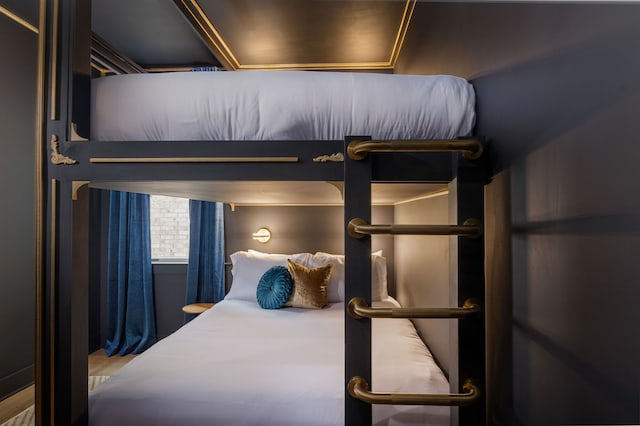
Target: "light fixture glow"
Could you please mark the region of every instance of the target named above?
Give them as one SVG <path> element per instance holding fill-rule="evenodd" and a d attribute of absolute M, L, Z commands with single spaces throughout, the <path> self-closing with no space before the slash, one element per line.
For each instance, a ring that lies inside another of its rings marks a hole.
<path fill-rule="evenodd" d="M 261 228 L 252 234 L 252 238 L 257 241 L 261 243 L 267 243 L 271 238 L 271 233 L 269 229 L 265 228 Z"/>

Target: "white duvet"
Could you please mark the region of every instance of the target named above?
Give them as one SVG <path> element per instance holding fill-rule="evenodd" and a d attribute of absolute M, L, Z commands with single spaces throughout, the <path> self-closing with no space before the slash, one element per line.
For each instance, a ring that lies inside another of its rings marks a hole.
<path fill-rule="evenodd" d="M 90 425 L 225 425 L 275 425 L 279 426 L 344 425 L 344 331 L 343 306 L 340 302 L 321 310 L 294 309 L 264 310 L 257 303 L 233 300 L 227 300 L 220 303 L 133 360 L 89 395 Z M 408 320 L 377 320 L 373 320 L 373 389 L 384 392 L 393 391 L 431 393 L 447 393 L 449 388 L 446 379 Z M 373 406 L 374 425 L 449 425 L 449 407 Z"/>
<path fill-rule="evenodd" d="M 190 72 L 109 76 L 92 80 L 91 139 L 108 141 L 171 140 L 341 140 L 346 136 L 371 136 L 375 139 L 452 139 L 471 135 L 475 119 L 475 94 L 472 86 L 466 80 L 451 76 L 425 76 L 336 72 L 288 71 L 243 71 L 239 72 Z"/>

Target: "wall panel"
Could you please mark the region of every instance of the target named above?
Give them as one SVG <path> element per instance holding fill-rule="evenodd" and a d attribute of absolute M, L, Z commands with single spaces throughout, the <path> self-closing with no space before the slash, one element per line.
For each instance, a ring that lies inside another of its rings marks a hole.
<path fill-rule="evenodd" d="M 401 305 L 409 307 L 449 307 L 449 281 L 450 277 L 449 262 L 449 236 L 421 236 L 403 235 L 395 237 L 396 244 L 395 257 L 397 297 Z M 448 224 L 448 196 L 435 197 L 395 206 L 395 224 Z M 419 333 L 426 342 L 441 367 L 448 373 L 450 354 L 449 329 L 449 320 L 418 319 L 413 321 Z"/>
<path fill-rule="evenodd" d="M 636 117 L 640 104 L 640 56 L 640 4 L 539 4 L 419 3 L 398 68 L 399 73 L 448 73 L 471 79 L 477 91 L 477 133 L 489 139 L 495 171 L 505 175 L 488 187 L 493 200 L 508 201 L 508 214 L 500 224 L 494 220 L 487 239 L 494 244 L 487 260 L 487 270 L 499 281 L 486 281 L 492 302 L 507 298 L 512 301 L 487 310 L 488 334 L 498 339 L 492 343 L 488 376 L 502 386 L 491 402 L 490 424 L 638 424 L 640 417 L 639 313 L 627 304 L 640 297 L 638 261 L 640 204 L 637 194 L 640 122 Z M 508 235 L 512 264 L 498 244 Z M 487 206 L 503 213 L 504 207 Z M 504 360 L 503 366 L 491 361 Z"/>
<path fill-rule="evenodd" d="M 35 271 L 35 130 L 37 55 L 38 35 L 0 13 L 0 56 L 2 60 L 0 70 L 0 181 L 0 197 L 3 201 L 0 216 L 0 268 L 3 276 L 0 280 L 0 345 L 4 348 L 0 352 L 0 399 L 33 382 L 34 354 Z"/>

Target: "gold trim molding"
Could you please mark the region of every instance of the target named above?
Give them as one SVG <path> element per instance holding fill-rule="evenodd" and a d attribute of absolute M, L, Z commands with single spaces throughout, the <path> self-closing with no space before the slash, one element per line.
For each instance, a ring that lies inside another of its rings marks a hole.
<path fill-rule="evenodd" d="M 46 39 L 46 12 L 47 0 L 39 0 L 39 17 L 37 77 L 37 105 L 35 119 L 35 159 L 34 163 L 35 181 L 35 282 L 35 367 L 34 388 L 35 422 L 36 426 L 43 426 L 43 413 L 45 397 L 44 382 L 45 360 L 44 355 L 47 349 L 47 344 L 44 340 L 46 333 L 45 325 L 48 321 L 46 317 L 46 290 L 45 267 L 46 263 L 45 252 L 46 207 L 47 189 L 43 179 L 46 165 L 44 151 L 46 145 L 45 116 L 46 103 L 45 98 L 45 81 L 46 65 L 45 61 Z"/>
<path fill-rule="evenodd" d="M 153 157 L 149 158 L 137 157 L 123 157 L 119 158 L 109 157 L 93 157 L 89 159 L 90 163 L 295 163 L 299 161 L 299 157 L 165 157 Z"/>
<path fill-rule="evenodd" d="M 49 62 L 51 67 L 50 74 L 50 81 L 49 102 L 50 114 L 49 119 L 52 121 L 58 120 L 59 100 L 57 92 L 58 90 L 58 53 L 59 7 L 59 0 L 51 0 L 52 15 L 50 49 L 50 58 Z"/>
<path fill-rule="evenodd" d="M 38 28 L 5 7 L 0 4 L 0 13 L 6 16 L 15 22 L 31 31 L 36 34 L 39 34 L 39 30 Z"/>
<path fill-rule="evenodd" d="M 56 306 L 57 283 L 56 279 L 57 273 L 57 254 L 56 247 L 57 237 L 58 181 L 52 178 L 50 190 L 51 197 L 50 204 L 51 211 L 50 236 L 50 246 L 49 250 L 50 264 L 50 284 L 49 325 L 49 362 L 50 376 L 49 380 L 50 392 L 50 423 L 54 426 L 55 418 L 55 409 L 56 397 L 55 388 L 56 378 L 55 374 L 56 356 L 56 322 L 57 304 Z"/>

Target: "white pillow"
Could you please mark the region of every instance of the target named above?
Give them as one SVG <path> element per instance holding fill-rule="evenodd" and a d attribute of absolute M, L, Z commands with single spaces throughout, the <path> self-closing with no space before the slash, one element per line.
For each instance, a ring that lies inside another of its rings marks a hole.
<path fill-rule="evenodd" d="M 386 258 L 382 256 L 382 249 L 372 253 L 372 301 L 377 301 L 384 300 L 388 297 L 387 282 L 387 265 Z"/>
<path fill-rule="evenodd" d="M 287 263 L 287 259 L 290 259 L 297 263 L 301 264 L 307 267 L 311 267 L 310 266 L 312 255 L 311 253 L 280 254 L 272 253 L 266 253 L 251 249 L 248 249 L 248 254 L 253 257 L 259 259 L 269 259 L 275 261 L 284 261 L 286 267 Z"/>
<path fill-rule="evenodd" d="M 340 255 L 335 255 L 322 252 L 316 252 L 311 258 L 309 268 L 316 268 L 328 264 L 332 264 L 332 270 L 327 283 L 327 300 L 329 303 L 340 302 L 344 302 L 344 285 L 345 273 L 344 256 Z"/>
<path fill-rule="evenodd" d="M 345 296 L 345 262 L 344 255 L 338 255 L 321 252 L 317 252 L 312 257 L 310 267 L 315 268 L 330 263 L 333 265 L 332 273 L 327 284 L 327 294 L 328 302 L 344 302 Z M 387 283 L 387 270 L 386 259 L 382 255 L 382 250 L 372 253 L 372 271 L 371 275 L 372 279 L 372 301 L 379 301 L 388 298 Z"/>
<path fill-rule="evenodd" d="M 257 302 L 256 292 L 258 283 L 263 274 L 269 269 L 274 266 L 287 266 L 287 260 L 290 259 L 298 263 L 306 264 L 311 256 L 311 253 L 301 253 L 289 255 L 283 254 L 268 254 L 257 252 L 238 251 L 230 255 L 232 266 L 232 274 L 233 278 L 231 287 L 224 299 L 233 300 L 240 300 Z"/>

